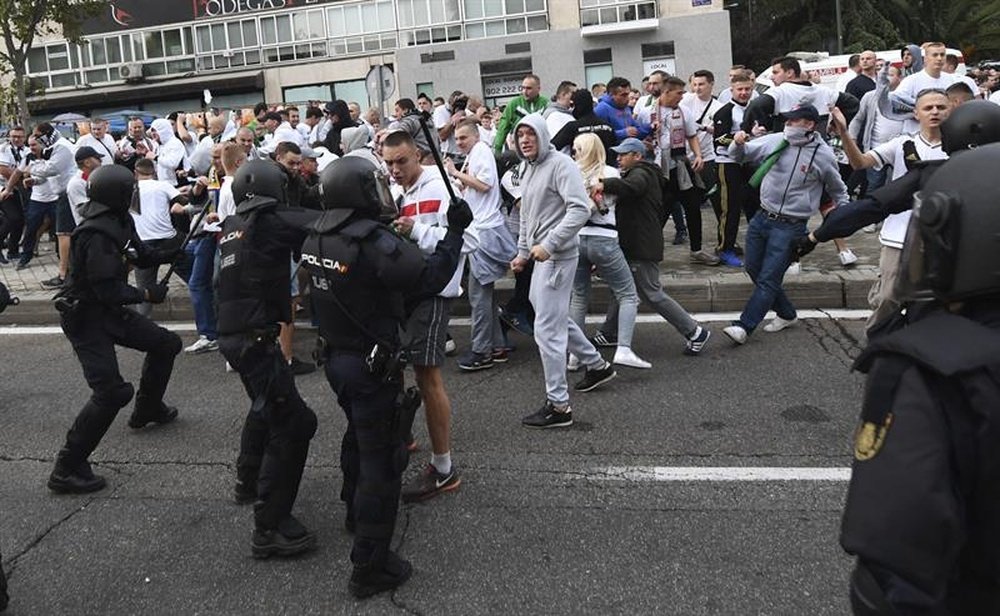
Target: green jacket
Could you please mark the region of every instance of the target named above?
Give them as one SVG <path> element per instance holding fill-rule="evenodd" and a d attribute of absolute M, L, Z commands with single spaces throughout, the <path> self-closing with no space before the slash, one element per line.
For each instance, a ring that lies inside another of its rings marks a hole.
<path fill-rule="evenodd" d="M 506 137 L 520 119 L 529 114 L 543 111 L 548 106 L 549 100 L 544 96 L 539 96 L 532 102 L 527 101 L 521 94 L 507 103 L 503 114 L 496 127 L 496 135 L 494 143 L 494 148 L 497 153 L 503 153 Z"/>

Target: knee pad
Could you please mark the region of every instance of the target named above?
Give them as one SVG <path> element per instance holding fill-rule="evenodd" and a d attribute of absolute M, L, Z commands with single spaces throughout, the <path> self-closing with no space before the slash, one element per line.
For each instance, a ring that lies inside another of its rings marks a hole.
<path fill-rule="evenodd" d="M 126 382 L 122 382 L 105 390 L 95 391 L 91 399 L 94 404 L 101 408 L 112 408 L 116 410 L 121 409 L 129 403 L 134 395 L 135 390 L 131 383 Z"/>

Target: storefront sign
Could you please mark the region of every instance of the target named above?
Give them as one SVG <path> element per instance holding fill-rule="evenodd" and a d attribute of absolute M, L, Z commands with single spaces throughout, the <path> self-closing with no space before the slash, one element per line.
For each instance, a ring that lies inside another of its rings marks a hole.
<path fill-rule="evenodd" d="M 643 72 L 642 74 L 647 76 L 654 71 L 659 70 L 666 72 L 669 75 L 675 75 L 676 71 L 675 58 L 656 58 L 654 59 L 647 59 L 643 61 Z"/>
<path fill-rule="evenodd" d="M 482 81 L 484 98 L 490 99 L 495 98 L 500 98 L 513 97 L 521 94 L 521 85 L 524 78 L 523 74 L 492 77 L 484 77 Z"/>

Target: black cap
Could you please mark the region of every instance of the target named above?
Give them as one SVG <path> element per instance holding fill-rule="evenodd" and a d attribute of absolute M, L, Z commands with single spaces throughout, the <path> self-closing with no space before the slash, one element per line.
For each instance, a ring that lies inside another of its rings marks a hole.
<path fill-rule="evenodd" d="M 90 146 L 82 146 L 75 151 L 75 161 L 78 163 L 89 158 L 96 158 L 101 159 L 103 158 L 99 152 Z"/>
<path fill-rule="evenodd" d="M 782 116 L 786 121 L 790 120 L 805 119 L 818 123 L 820 120 L 820 116 L 816 108 L 811 105 L 804 105 L 782 114 Z"/>

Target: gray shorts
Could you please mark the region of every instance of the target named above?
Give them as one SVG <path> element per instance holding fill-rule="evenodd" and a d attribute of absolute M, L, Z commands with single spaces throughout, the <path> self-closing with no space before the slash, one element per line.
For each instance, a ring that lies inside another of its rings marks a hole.
<path fill-rule="evenodd" d="M 417 366 L 442 366 L 445 359 L 445 348 L 450 311 L 451 299 L 436 296 L 420 302 L 409 317 L 402 335 L 403 348 L 408 351 L 410 364 Z"/>

